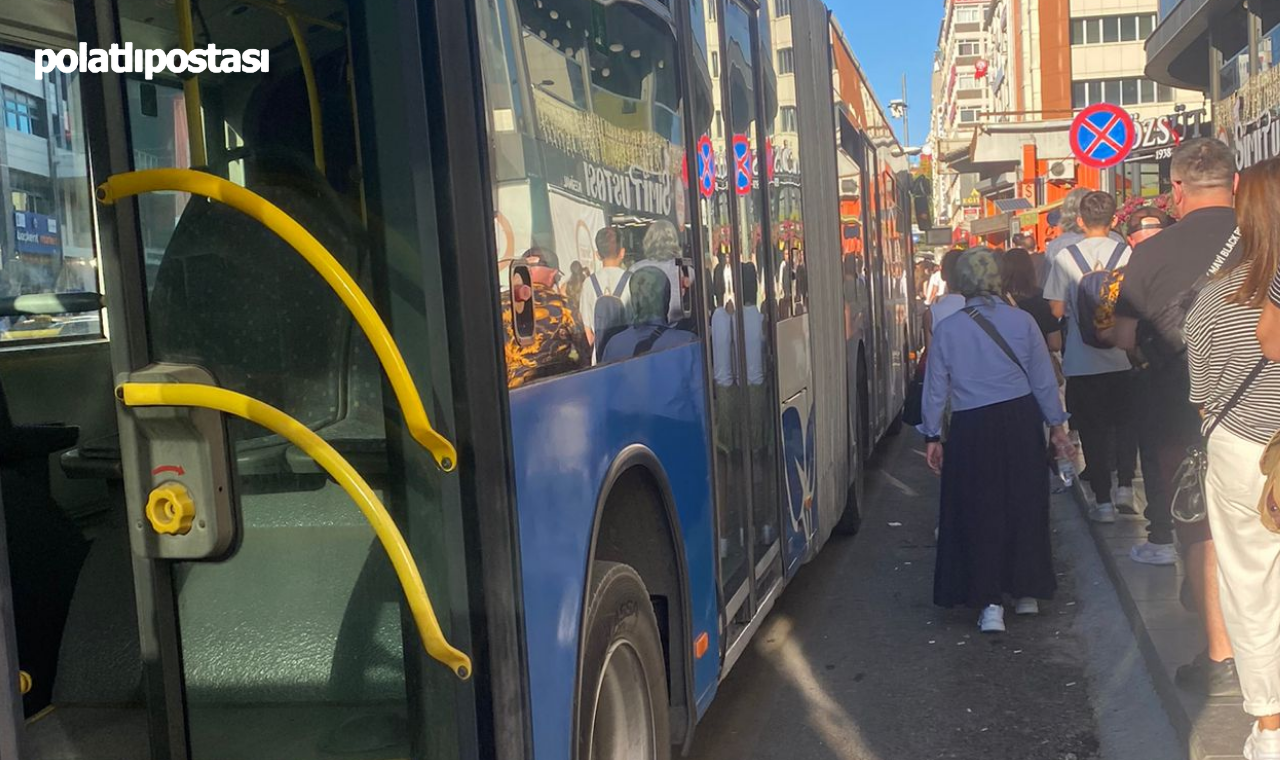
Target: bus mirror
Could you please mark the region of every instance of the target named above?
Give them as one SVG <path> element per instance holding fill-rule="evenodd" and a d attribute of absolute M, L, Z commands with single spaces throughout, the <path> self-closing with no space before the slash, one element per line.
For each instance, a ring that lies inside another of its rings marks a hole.
<path fill-rule="evenodd" d="M 518 345 L 527 346 L 533 342 L 535 321 L 534 317 L 536 302 L 528 263 L 521 258 L 511 262 L 509 273 L 508 307 L 510 310 L 513 335 Z"/>
<path fill-rule="evenodd" d="M 693 287 L 694 277 L 693 266 L 690 260 L 686 258 L 677 258 L 676 263 L 679 281 L 679 292 L 682 315 L 687 318 L 693 315 Z"/>

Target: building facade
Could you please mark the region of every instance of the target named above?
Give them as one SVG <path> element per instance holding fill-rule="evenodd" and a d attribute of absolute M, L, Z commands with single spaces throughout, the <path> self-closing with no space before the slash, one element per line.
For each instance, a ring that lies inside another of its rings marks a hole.
<path fill-rule="evenodd" d="M 1146 75 L 1152 79 L 1173 86 L 1196 89 L 1212 102 L 1213 134 L 1235 148 L 1238 168 L 1242 170 L 1256 163 L 1280 155 L 1280 2 L 1257 0 L 1227 0 L 1219 3 L 1202 0 L 1163 0 L 1158 25 L 1146 44 Z"/>
<path fill-rule="evenodd" d="M 1144 42 L 1158 26 L 1158 0 L 989 0 L 975 3 L 950 0 L 942 25 L 936 70 L 934 125 L 939 156 L 936 201 L 936 216 L 992 239 L 1022 227 L 1035 227 L 1041 242 L 1048 231 L 1043 211 L 1033 226 L 1027 213 L 1002 212 L 996 201 L 1024 198 L 1034 210 L 1052 205 L 1075 186 L 1113 190 L 1121 200 L 1133 195 L 1153 196 L 1168 189 L 1166 150 L 1184 134 L 1194 134 L 1205 113 L 1206 99 L 1198 90 L 1147 76 Z M 1076 164 L 1067 134 L 1072 118 L 1083 109 L 1102 102 L 1120 106 L 1133 117 L 1137 136 L 1131 158 L 1113 169 L 1101 172 Z M 980 62 L 958 60 L 946 42 L 957 34 L 956 14 L 963 11 L 967 19 L 974 6 L 982 8 L 981 32 L 985 42 Z M 947 79 L 981 72 L 973 101 L 986 105 L 971 121 L 962 121 L 948 101 Z"/>

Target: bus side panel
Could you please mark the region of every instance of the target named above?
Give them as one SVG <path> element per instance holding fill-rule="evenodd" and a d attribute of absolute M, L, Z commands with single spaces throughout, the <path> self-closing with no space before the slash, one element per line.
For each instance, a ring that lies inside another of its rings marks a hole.
<path fill-rule="evenodd" d="M 809 386 L 815 427 L 815 488 L 814 511 L 817 533 L 813 550 L 820 548 L 843 512 L 847 487 L 856 473 L 856 464 L 849 461 L 849 403 L 846 380 L 845 308 L 842 287 L 844 283 L 841 236 L 837 161 L 832 160 L 836 145 L 830 36 L 826 7 L 818 0 L 794 0 L 792 4 L 792 35 L 795 54 L 795 76 L 801 150 L 800 160 L 804 191 L 802 201 L 808 274 L 810 351 L 812 380 Z"/>
<path fill-rule="evenodd" d="M 596 501 L 610 465 L 622 449 L 633 444 L 645 445 L 658 457 L 669 478 L 686 555 L 692 636 L 709 635 L 708 654 L 694 661 L 694 693 L 700 714 L 712 698 L 718 677 L 718 633 L 708 427 L 701 344 L 696 343 L 512 390 L 510 400 L 534 742 L 537 758 L 572 758 L 574 751 L 572 729 L 583 597 Z"/>
<path fill-rule="evenodd" d="M 813 395 L 810 391 L 809 315 L 805 314 L 780 321 L 777 328 L 778 377 L 781 400 L 781 421 L 783 477 L 786 510 L 784 527 L 786 544 L 785 559 L 787 576 L 794 575 L 805 555 L 816 528 L 816 514 L 814 510 L 816 467 Z"/>

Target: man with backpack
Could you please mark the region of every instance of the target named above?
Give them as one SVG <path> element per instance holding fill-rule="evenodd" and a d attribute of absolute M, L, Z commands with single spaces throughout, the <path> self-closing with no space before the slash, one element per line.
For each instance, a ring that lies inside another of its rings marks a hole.
<path fill-rule="evenodd" d="M 1132 482 L 1136 471 L 1136 433 L 1131 422 L 1130 362 L 1124 351 L 1105 347 L 1098 337 L 1092 307 L 1081 308 L 1081 303 L 1093 303 L 1115 278 L 1113 272 L 1127 263 L 1130 253 L 1127 243 L 1115 241 L 1110 235 L 1116 204 L 1111 194 L 1094 191 L 1080 199 L 1077 222 L 1085 237 L 1058 250 L 1051 263 L 1051 271 L 1044 295 L 1057 318 L 1068 317 L 1062 367 L 1066 380 L 1066 400 L 1073 430 L 1078 431 L 1087 468 L 1080 477 L 1091 486 L 1097 504 L 1088 512 L 1091 520 L 1107 523 L 1115 522 L 1117 507 L 1133 510 Z M 1113 462 L 1117 472 L 1117 488 L 1113 495 L 1111 472 Z"/>
<path fill-rule="evenodd" d="M 610 334 L 628 325 L 626 306 L 630 298 L 628 286 L 630 274 L 623 264 L 627 251 L 622 244 L 618 228 L 609 225 L 599 230 L 595 237 L 595 247 L 601 266 L 588 277 L 582 288 L 579 309 L 589 341 L 594 348 L 594 356 L 598 360 Z"/>
<path fill-rule="evenodd" d="M 1173 565 L 1176 558 L 1173 541 L 1175 530 L 1184 554 L 1187 584 L 1204 623 L 1208 647 L 1191 663 L 1178 669 L 1175 680 L 1182 686 L 1214 697 L 1240 694 L 1219 599 L 1216 556 L 1207 521 L 1174 524 L 1170 514 L 1175 472 L 1190 446 L 1201 439 L 1199 411 L 1189 402 L 1189 378 L 1181 332 L 1185 317 L 1200 290 L 1221 267 L 1239 256 L 1239 236 L 1233 204 L 1237 178 L 1234 152 L 1219 140 L 1199 137 L 1183 143 L 1172 152 L 1170 174 L 1179 221 L 1168 230 L 1136 246 L 1121 287 L 1111 343 L 1134 352 L 1140 363 L 1134 393 L 1141 451 L 1149 540 L 1132 548 L 1131 559 L 1144 564 Z"/>

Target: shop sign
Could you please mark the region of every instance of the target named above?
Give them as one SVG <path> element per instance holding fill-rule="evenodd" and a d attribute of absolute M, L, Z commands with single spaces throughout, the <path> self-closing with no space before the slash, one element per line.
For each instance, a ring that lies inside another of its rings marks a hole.
<path fill-rule="evenodd" d="M 963 201 L 963 205 L 966 207 L 977 207 L 981 205 L 982 199 L 976 188 L 975 187 Z"/>
<path fill-rule="evenodd" d="M 1275 67 L 1250 78 L 1237 93 L 1214 104 L 1214 121 L 1217 137 L 1235 149 L 1238 171 L 1280 154 L 1280 67 Z"/>
<path fill-rule="evenodd" d="M 59 253 L 60 245 L 59 224 L 57 219 L 53 217 L 24 211 L 14 211 L 16 235 L 16 250 L 21 253 L 51 255 Z"/>
<path fill-rule="evenodd" d="M 1171 157 L 1173 149 L 1184 140 L 1200 136 L 1204 121 L 1205 111 L 1201 109 L 1194 111 L 1187 111 L 1150 119 L 1135 119 L 1135 127 L 1138 135 L 1137 142 L 1128 160 L 1143 159 L 1165 160 Z"/>
<path fill-rule="evenodd" d="M 1032 210 L 1021 214 L 1018 219 L 1020 226 L 1025 227 L 1037 226 L 1039 219 L 1039 212 Z"/>

